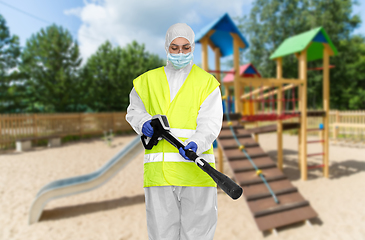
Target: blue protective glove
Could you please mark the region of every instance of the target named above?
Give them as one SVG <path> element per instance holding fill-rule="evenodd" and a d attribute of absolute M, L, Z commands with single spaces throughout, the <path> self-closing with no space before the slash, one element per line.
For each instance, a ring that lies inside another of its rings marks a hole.
<path fill-rule="evenodd" d="M 194 142 L 192 141 L 188 143 L 184 148 L 186 150 L 190 149 L 196 153 L 198 145 L 197 147 L 197 144 Z M 185 155 L 185 151 L 180 147 L 179 151 L 180 155 L 186 159 L 187 160 L 191 160 Z"/>
<path fill-rule="evenodd" d="M 145 136 L 150 137 L 152 137 L 154 133 L 154 131 L 151 125 L 151 120 L 149 120 L 145 122 L 142 127 L 142 132 Z"/>

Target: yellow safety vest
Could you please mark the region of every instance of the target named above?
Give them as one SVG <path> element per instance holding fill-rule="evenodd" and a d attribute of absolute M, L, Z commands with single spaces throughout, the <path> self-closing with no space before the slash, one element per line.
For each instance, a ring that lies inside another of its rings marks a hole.
<path fill-rule="evenodd" d="M 202 103 L 219 85 L 218 81 L 214 77 L 194 64 L 191 71 L 171 103 L 170 98 L 170 90 L 166 75 L 163 67 L 149 71 L 136 78 L 133 82 L 136 91 L 143 102 L 147 112 L 152 116 L 159 114 L 166 115 L 170 125 L 171 132 L 183 142 L 194 134 L 196 130 L 198 112 Z M 211 186 L 215 187 L 216 185 L 214 181 L 192 161 L 186 160 L 180 155 L 178 150 L 164 139 L 150 150 L 145 150 L 144 165 L 144 187 L 173 185 L 180 186 L 202 186 L 206 187 Z M 213 167 L 215 167 L 215 160 L 212 145 L 209 150 L 200 155 Z"/>

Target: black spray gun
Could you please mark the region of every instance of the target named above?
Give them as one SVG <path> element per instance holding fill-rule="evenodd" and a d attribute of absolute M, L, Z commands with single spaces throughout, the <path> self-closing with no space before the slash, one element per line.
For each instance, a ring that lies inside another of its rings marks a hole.
<path fill-rule="evenodd" d="M 154 130 L 154 135 L 150 138 L 144 135 L 141 138 L 143 145 L 146 149 L 151 150 L 162 138 L 166 140 L 171 144 L 178 149 L 182 148 L 185 152 L 186 156 L 193 161 L 216 182 L 219 187 L 233 199 L 237 199 L 241 196 L 243 191 L 241 187 L 239 186 L 227 176 L 213 168 L 212 166 L 201 157 L 200 157 L 193 151 L 189 149 L 187 150 L 184 149 L 185 146 L 183 142 L 173 135 L 170 131 L 170 127 L 166 115 L 156 115 L 152 117 L 151 125 Z"/>

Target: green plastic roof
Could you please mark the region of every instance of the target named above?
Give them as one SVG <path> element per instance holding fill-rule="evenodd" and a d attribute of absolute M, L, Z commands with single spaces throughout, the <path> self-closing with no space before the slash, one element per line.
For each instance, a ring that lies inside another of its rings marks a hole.
<path fill-rule="evenodd" d="M 339 54 L 337 50 L 330 39 L 327 34 L 322 27 L 318 27 L 309 31 L 296 35 L 285 40 L 275 51 L 270 57 L 270 59 L 274 59 L 303 51 L 310 43 L 310 45 L 307 50 L 307 61 L 311 61 L 321 59 L 323 58 L 323 47 L 324 49 L 323 43 L 328 43 L 332 50 L 335 55 Z"/>

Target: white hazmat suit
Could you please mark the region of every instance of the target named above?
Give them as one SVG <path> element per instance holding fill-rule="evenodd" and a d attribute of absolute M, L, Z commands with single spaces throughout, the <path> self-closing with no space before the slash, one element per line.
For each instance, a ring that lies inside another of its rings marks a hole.
<path fill-rule="evenodd" d="M 175 186 L 155 186 L 155 187 L 145 187 L 146 213 L 149 239 L 158 240 L 198 240 L 212 240 L 214 235 L 217 222 L 217 191 L 215 187 L 197 187 Z M 197 126 L 195 134 L 185 141 L 185 144 L 193 140 L 198 146 L 197 155 L 200 155 L 209 149 L 214 140 L 218 137 L 222 124 L 222 118 L 223 114 L 220 90 L 218 86 L 205 100 L 201 105 L 197 119 Z M 133 88 L 130 94 L 130 104 L 127 110 L 126 120 L 128 121 L 137 134 L 142 135 L 142 127 L 144 123 L 152 118 L 147 112 L 143 103 L 134 88 Z M 164 68 L 170 90 L 170 96 L 172 101 L 183 84 L 193 66 L 193 59 L 189 64 L 181 69 L 176 70 L 169 60 Z M 167 54 L 169 53 L 169 47 L 172 41 L 179 37 L 187 38 L 191 45 L 191 52 L 193 53 L 195 45 L 194 38 L 194 32 L 189 26 L 183 23 L 178 23 L 171 26 L 166 33 L 165 49 Z"/>

